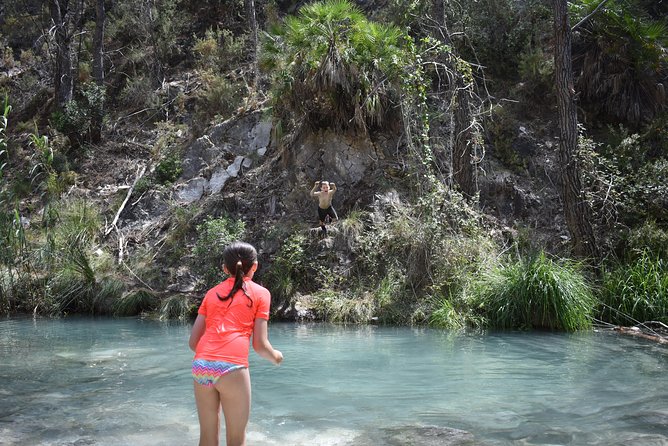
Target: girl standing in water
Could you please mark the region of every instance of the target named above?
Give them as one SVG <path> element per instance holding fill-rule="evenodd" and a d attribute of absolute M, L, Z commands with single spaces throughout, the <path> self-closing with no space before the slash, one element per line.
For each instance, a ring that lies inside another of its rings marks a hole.
<path fill-rule="evenodd" d="M 254 350 L 262 357 L 277 365 L 282 362 L 283 356 L 281 352 L 273 348 L 268 339 L 268 322 L 270 303 L 270 292 L 251 280 L 258 266 L 256 249 L 248 243 L 234 242 L 223 251 L 224 272 L 231 276 L 207 292 L 198 312 L 189 341 L 190 348 L 195 352 L 192 369 L 195 396 L 200 427 L 200 446 L 219 446 L 220 420 L 221 406 L 225 420 L 227 446 L 245 446 L 245 432 L 250 413 L 251 395 L 251 385 L 248 363 L 249 348 L 251 335 Z"/>

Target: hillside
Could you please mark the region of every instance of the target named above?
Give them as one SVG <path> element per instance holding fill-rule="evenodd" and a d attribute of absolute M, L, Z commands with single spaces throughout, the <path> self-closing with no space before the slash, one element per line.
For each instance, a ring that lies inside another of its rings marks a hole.
<path fill-rule="evenodd" d="M 347 4 L 280 1 L 230 2 L 161 0 L 138 5 L 126 0 L 75 5 L 60 1 L 61 18 L 40 2 L 21 0 L 0 7 L 0 40 L 4 48 L 0 87 L 7 97 L 2 176 L 3 281 L 0 302 L 2 312 L 81 313 L 131 315 L 158 310 L 163 317 L 188 317 L 207 288 L 223 276 L 219 268 L 223 246 L 240 237 L 258 246 L 261 267 L 256 277 L 273 291 L 276 316 L 349 322 L 430 323 L 447 327 L 484 325 L 491 317 L 475 298 L 478 280 L 497 268 L 538 258 L 562 268 L 562 259 L 576 257 L 561 198 L 560 133 L 554 80 L 552 10 L 535 1 L 478 2 L 478 10 L 437 2 L 358 1 L 356 9 Z M 586 199 L 601 256 L 575 269 L 592 284 L 609 290 L 620 268 L 639 268 L 638 261 L 652 257 L 665 279 L 668 233 L 668 140 L 665 87 L 667 79 L 665 4 L 637 1 L 631 6 L 613 1 L 573 32 L 573 63 L 580 130 L 578 160 Z M 334 204 L 340 218 L 322 238 L 311 188 L 320 179 L 336 183 Z M 597 2 L 579 1 L 570 10 L 572 24 L 594 12 Z M 105 6 L 102 58 L 96 58 L 101 5 Z M 529 326 L 568 328 L 568 323 L 545 319 L 530 321 Z M 595 316 L 617 324 L 618 316 L 599 306 Z M 621 311 L 630 308 L 606 295 L 596 298 Z M 68 76 L 72 73 L 70 96 L 60 94 Z M 611 55 L 623 53 L 632 60 L 627 67 Z M 653 293 L 665 300 L 665 283 Z M 70 72 L 55 62 L 69 59 Z"/>

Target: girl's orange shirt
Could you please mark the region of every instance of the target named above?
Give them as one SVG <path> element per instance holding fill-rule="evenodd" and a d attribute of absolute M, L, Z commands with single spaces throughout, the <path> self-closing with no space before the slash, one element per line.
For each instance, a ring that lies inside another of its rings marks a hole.
<path fill-rule="evenodd" d="M 244 288 L 252 300 L 252 305 L 241 288 L 232 298 L 222 302 L 217 296 L 225 297 L 233 287 L 234 279 L 230 277 L 207 292 L 197 313 L 205 317 L 205 332 L 200 339 L 197 345 L 194 359 L 202 359 L 212 361 L 223 361 L 248 367 L 248 359 L 250 340 L 254 327 L 255 318 L 269 319 L 270 299 L 270 292 L 265 288 L 257 284 L 248 278 L 244 278 Z"/>

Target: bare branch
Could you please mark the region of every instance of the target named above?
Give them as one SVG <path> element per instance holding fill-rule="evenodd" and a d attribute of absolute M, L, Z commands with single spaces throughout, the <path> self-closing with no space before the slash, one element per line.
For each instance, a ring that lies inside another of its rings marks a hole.
<path fill-rule="evenodd" d="M 598 12 L 600 8 L 601 8 L 610 0 L 602 0 L 592 12 L 586 16 L 571 28 L 571 32 L 575 31 L 575 30 L 586 22 Z"/>

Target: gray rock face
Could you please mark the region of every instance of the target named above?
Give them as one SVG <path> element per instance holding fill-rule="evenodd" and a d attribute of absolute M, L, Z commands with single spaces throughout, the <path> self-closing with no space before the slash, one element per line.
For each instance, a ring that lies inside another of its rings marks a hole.
<path fill-rule="evenodd" d="M 239 118 L 231 119 L 215 126 L 205 135 L 197 139 L 185 152 L 182 162 L 183 171 L 180 183 L 175 186 L 175 194 L 178 201 L 187 204 L 199 200 L 206 194 L 220 194 L 228 180 L 236 177 L 245 169 L 251 168 L 253 164 L 253 159 L 264 156 L 271 142 L 271 134 L 272 126 L 271 122 L 262 120 L 261 112 L 255 112 Z M 234 155 L 234 160 L 230 165 L 229 160 Z"/>
<path fill-rule="evenodd" d="M 200 171 L 208 166 L 218 158 L 224 155 L 225 149 L 215 145 L 209 136 L 205 135 L 196 140 L 187 151 L 182 161 L 182 178 L 189 179 L 198 175 Z"/>
<path fill-rule="evenodd" d="M 335 182 L 341 185 L 353 185 L 361 181 L 373 165 L 376 155 L 373 143 L 364 135 L 342 135 L 328 130 L 307 136 L 295 150 L 295 162 L 309 178 L 314 181 L 322 179 Z"/>
<path fill-rule="evenodd" d="M 209 182 L 204 178 L 198 177 L 191 180 L 184 184 L 180 184 L 176 186 L 176 199 L 181 203 L 188 204 L 198 200 L 204 195 L 205 188 Z"/>
<path fill-rule="evenodd" d="M 211 194 L 218 194 L 223 188 L 228 179 L 232 177 L 230 175 L 227 171 L 227 168 L 220 166 L 216 168 L 216 169 L 212 175 L 207 186 L 207 191 Z"/>

